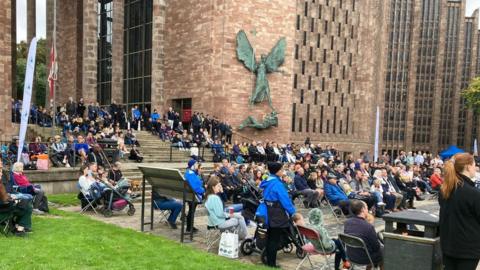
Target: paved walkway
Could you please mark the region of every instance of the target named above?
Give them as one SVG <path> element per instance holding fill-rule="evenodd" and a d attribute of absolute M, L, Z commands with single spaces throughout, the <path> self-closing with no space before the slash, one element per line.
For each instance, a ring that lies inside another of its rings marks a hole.
<path fill-rule="evenodd" d="M 140 231 L 141 209 L 141 205 L 137 202 L 135 205 L 137 211 L 134 216 L 127 216 L 125 211 L 114 213 L 113 217 L 106 218 L 101 215 L 96 215 L 90 212 L 85 214 L 96 220 L 116 225 L 121 227 L 128 228 Z M 207 219 L 205 209 L 200 205 L 197 210 L 195 225 L 201 232 L 195 234 L 193 242 L 186 241 L 185 244 L 193 246 L 199 249 L 206 250 L 205 238 Z M 144 227 L 147 233 L 158 235 L 168 238 L 174 241 L 180 241 L 180 229 L 176 230 L 170 229 L 165 222 L 160 222 L 160 216 L 158 211 L 154 212 L 154 226 L 153 231 L 149 232 L 149 226 Z M 322 209 L 325 215 L 325 221 L 326 227 L 330 235 L 334 236 L 343 231 L 343 219 L 338 224 L 328 208 L 324 207 Z M 279 265 L 284 269 L 295 269 L 300 260 L 296 256 L 294 251 L 290 254 L 285 254 L 279 251 L 278 260 Z M 438 214 L 438 204 L 436 200 L 427 200 L 415 203 L 418 209 L 429 211 L 431 213 Z M 239 260 L 255 264 L 261 264 L 260 255 L 255 253 L 249 256 L 243 256 L 239 253 Z M 380 219 L 376 219 L 375 224 L 377 230 L 382 230 L 384 226 L 384 222 Z M 60 208 L 63 210 L 73 212 L 80 212 L 79 206 L 75 207 L 70 207 Z M 322 256 L 313 256 L 312 260 L 314 264 L 323 262 Z M 299 212 L 306 216 L 308 215 L 308 211 L 302 207 L 298 206 Z M 150 220 L 149 208 L 147 204 L 146 220 Z M 253 235 L 255 229 L 253 226 L 249 228 L 249 234 Z M 307 261 L 302 269 L 310 269 Z M 213 248 L 210 252 L 217 252 L 218 246 Z M 189 240 L 189 235 L 185 239 Z"/>

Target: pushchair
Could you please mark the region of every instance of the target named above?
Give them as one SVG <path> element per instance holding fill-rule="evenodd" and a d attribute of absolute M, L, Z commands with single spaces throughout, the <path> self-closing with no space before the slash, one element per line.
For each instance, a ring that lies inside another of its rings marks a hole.
<path fill-rule="evenodd" d="M 257 226 L 253 238 L 246 238 L 241 244 L 240 251 L 245 256 L 251 255 L 254 252 L 260 253 L 261 257 L 262 263 L 266 264 L 267 259 L 265 250 L 267 239 L 267 229 L 263 219 L 255 216 L 256 209 L 257 209 L 260 202 L 252 199 L 243 199 L 243 210 L 242 215 L 247 219 L 255 220 Z M 286 229 L 287 232 L 278 245 L 278 250 L 283 250 L 284 253 L 292 253 L 294 246 L 296 249 L 296 256 L 301 259 L 302 259 L 307 255 L 302 248 L 302 242 L 301 237 L 291 221 L 288 226 L 290 227 Z"/>
<path fill-rule="evenodd" d="M 130 187 L 129 181 L 125 178 L 121 178 L 118 182 L 116 186 L 114 187 L 108 184 L 109 190 L 110 192 L 107 191 L 106 196 L 107 202 L 104 206 L 103 211 L 103 215 L 106 217 L 110 217 L 113 215 L 113 211 L 121 211 L 128 206 L 129 208 L 126 215 L 133 216 L 135 213 L 135 208 L 127 192 Z"/>

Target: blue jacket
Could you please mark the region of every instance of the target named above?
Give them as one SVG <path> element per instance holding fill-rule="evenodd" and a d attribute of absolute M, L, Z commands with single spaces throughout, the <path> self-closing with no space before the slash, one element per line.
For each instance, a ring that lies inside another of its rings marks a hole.
<path fill-rule="evenodd" d="M 331 184 L 327 181 L 328 182 L 325 182 L 324 188 L 325 194 L 327 198 L 333 205 L 337 205 L 339 201 L 346 201 L 349 199 L 348 198 L 341 188 L 337 185 L 333 185 Z"/>
<path fill-rule="evenodd" d="M 203 182 L 197 174 L 196 172 L 190 169 L 187 169 L 184 175 L 185 180 L 187 181 L 192 189 L 196 194 L 199 200 L 201 201 L 205 192 L 205 190 L 203 186 Z"/>
<path fill-rule="evenodd" d="M 305 190 L 306 189 L 310 189 L 306 180 L 305 177 L 298 174 L 296 174 L 294 178 L 294 182 L 295 188 L 299 191 Z"/>
<path fill-rule="evenodd" d="M 137 120 L 141 118 L 141 114 L 140 110 L 136 109 L 134 109 L 133 112 L 134 119 L 138 119 Z"/>
<path fill-rule="evenodd" d="M 296 210 L 292 202 L 284 185 L 278 176 L 270 174 L 268 178 L 260 183 L 260 187 L 263 191 L 263 196 L 265 201 L 275 202 L 279 201 L 282 206 L 291 217 L 296 211 Z M 262 203 L 257 210 L 257 215 L 260 216 L 267 217 L 267 209 L 263 203 Z M 266 223 L 268 224 L 268 219 L 266 219 Z"/>
<path fill-rule="evenodd" d="M 156 122 L 157 120 L 158 118 L 159 120 L 160 116 L 157 112 L 154 112 L 151 116 L 153 122 Z"/>

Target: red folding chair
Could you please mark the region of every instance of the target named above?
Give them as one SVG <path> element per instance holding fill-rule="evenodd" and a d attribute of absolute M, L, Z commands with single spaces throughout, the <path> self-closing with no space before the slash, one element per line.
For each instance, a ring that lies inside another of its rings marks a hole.
<path fill-rule="evenodd" d="M 329 261 L 332 255 L 335 254 L 335 251 L 331 252 L 326 252 L 326 251 L 323 245 L 321 237 L 318 232 L 312 229 L 303 226 L 297 225 L 296 227 L 298 231 L 301 236 L 302 242 L 302 248 L 306 254 L 305 258 L 297 265 L 296 270 L 298 270 L 307 258 L 309 262 L 312 269 L 314 269 L 314 266 L 310 258 L 310 255 L 320 255 L 325 257 L 325 263 L 321 265 L 320 269 L 332 269 Z M 321 250 L 317 250 L 311 243 L 305 244 L 304 239 L 310 240 L 310 241 L 314 240 L 320 242 Z"/>

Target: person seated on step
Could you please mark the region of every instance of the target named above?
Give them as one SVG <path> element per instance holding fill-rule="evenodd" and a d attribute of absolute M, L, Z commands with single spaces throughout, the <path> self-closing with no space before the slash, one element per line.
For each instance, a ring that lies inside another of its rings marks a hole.
<path fill-rule="evenodd" d="M 87 157 L 88 163 L 97 163 L 98 166 L 103 166 L 104 164 L 104 162 L 101 153 L 103 151 L 101 147 L 97 144 L 93 144 L 95 145 L 92 145 L 92 150 L 88 155 Z"/>
<path fill-rule="evenodd" d="M 65 166 L 66 167 L 70 167 L 70 165 L 68 161 L 70 160 L 68 151 L 67 150 L 67 144 L 61 141 L 61 137 L 57 134 L 54 138 L 54 142 L 51 146 L 52 153 L 51 156 L 52 163 L 57 167 Z"/>
<path fill-rule="evenodd" d="M 216 176 L 211 176 L 207 183 L 206 195 L 206 199 L 205 206 L 208 212 L 208 226 L 215 227 L 222 230 L 233 228 L 238 231 L 239 240 L 244 240 L 247 236 L 247 228 L 245 220 L 243 216 L 239 213 L 227 212 L 225 211 L 223 202 L 217 194 L 224 192 L 223 191 L 222 184 L 220 183 L 220 179 Z"/>
<path fill-rule="evenodd" d="M 34 196 L 33 204 L 34 212 L 38 214 L 42 214 L 45 212 L 49 212 L 47 196 L 46 198 L 44 191 L 42 190 L 40 185 L 34 185 L 28 180 L 27 176 L 23 173 L 24 169 L 24 164 L 21 162 L 15 162 L 12 169 L 13 173 L 12 176 L 16 185 L 23 189 L 26 191 L 21 193 L 26 193 Z"/>
<path fill-rule="evenodd" d="M 88 162 L 87 161 L 87 156 L 89 152 L 89 147 L 84 138 L 81 134 L 77 138 L 77 142 L 74 147 L 77 155 L 80 156 L 82 163 Z"/>
<path fill-rule="evenodd" d="M 130 154 L 128 158 L 130 160 L 135 160 L 136 162 L 141 163 L 143 161 L 143 157 L 140 152 L 137 148 L 136 145 L 133 145 L 131 151 L 130 149 Z"/>
<path fill-rule="evenodd" d="M 173 229 L 177 229 L 176 220 L 182 209 L 182 203 L 179 201 L 175 199 L 162 195 L 156 191 L 154 191 L 156 190 L 152 191 L 152 197 L 154 201 L 154 207 L 155 209 L 164 210 L 170 210 L 170 213 L 167 219 L 167 222 L 169 226 Z"/>
<path fill-rule="evenodd" d="M 296 190 L 301 194 L 302 194 L 305 199 L 303 203 L 304 203 L 305 208 L 309 208 L 318 207 L 318 201 L 320 197 L 320 193 L 316 190 L 311 189 L 308 185 L 307 181 L 305 177 L 305 172 L 303 168 L 299 167 L 294 178 L 294 182 Z"/>
<path fill-rule="evenodd" d="M 328 254 L 331 253 L 335 253 L 335 270 L 340 269 L 340 261 L 343 261 L 343 269 L 350 269 L 350 263 L 348 262 L 344 248 L 340 240 L 330 238 L 327 230 L 324 226 L 324 221 L 322 212 L 319 208 L 315 208 L 309 211 L 308 218 L 309 222 L 306 225 L 303 217 L 300 213 L 296 213 L 292 216 L 292 220 L 294 224 L 306 227 L 312 229 L 318 233 L 320 237 L 320 241 L 316 240 L 313 240 L 305 245 L 303 248 L 307 250 L 311 251 L 315 250 L 320 253 L 324 251 Z"/>
<path fill-rule="evenodd" d="M 35 160 L 38 158 L 36 156 L 41 154 L 45 154 L 48 153 L 47 146 L 43 143 L 41 143 L 41 137 L 37 136 L 39 137 L 36 137 L 34 142 L 30 143 L 28 146 L 29 156 L 31 161 Z"/>

